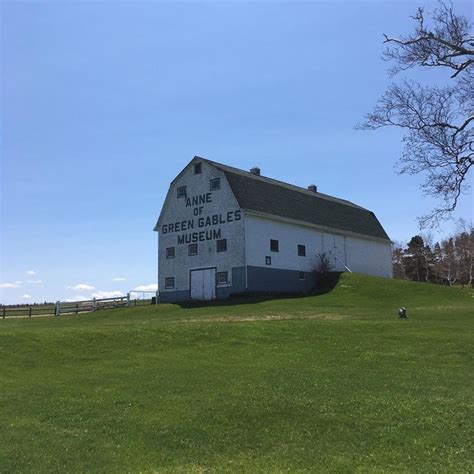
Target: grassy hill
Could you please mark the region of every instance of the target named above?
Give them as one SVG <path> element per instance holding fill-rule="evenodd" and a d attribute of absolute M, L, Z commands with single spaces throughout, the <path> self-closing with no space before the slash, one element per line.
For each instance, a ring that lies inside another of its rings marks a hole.
<path fill-rule="evenodd" d="M 430 471 L 473 472 L 473 331 L 474 297 L 468 290 L 344 274 L 334 291 L 321 296 L 183 308 L 174 304 L 111 310 L 83 315 L 0 321 L 0 468 L 1 472 L 54 471 L 150 472 L 215 470 L 222 471 Z M 402 305 L 408 309 L 409 320 L 399 320 L 396 310 Z"/>

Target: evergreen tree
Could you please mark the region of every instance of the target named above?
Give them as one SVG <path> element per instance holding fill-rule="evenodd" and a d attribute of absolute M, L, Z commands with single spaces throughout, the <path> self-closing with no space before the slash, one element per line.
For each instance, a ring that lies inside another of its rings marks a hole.
<path fill-rule="evenodd" d="M 423 238 L 419 235 L 414 235 L 408 243 L 407 249 L 405 251 L 405 255 L 403 259 L 407 278 L 414 281 L 426 281 L 427 269 L 427 265 L 425 255 L 425 247 Z"/>

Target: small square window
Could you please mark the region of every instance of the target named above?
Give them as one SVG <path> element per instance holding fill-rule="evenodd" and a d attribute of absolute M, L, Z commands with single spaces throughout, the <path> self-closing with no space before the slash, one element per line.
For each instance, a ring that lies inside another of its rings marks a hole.
<path fill-rule="evenodd" d="M 220 190 L 220 178 L 210 179 L 210 191 Z"/>
<path fill-rule="evenodd" d="M 298 245 L 298 256 L 306 256 L 306 250 L 305 245 Z"/>
<path fill-rule="evenodd" d="M 186 197 L 187 193 L 186 188 L 186 186 L 182 186 L 177 188 L 177 198 Z"/>
<path fill-rule="evenodd" d="M 299 280 L 305 280 L 305 272 L 298 272 L 298 276 Z"/>
<path fill-rule="evenodd" d="M 197 255 L 198 253 L 198 244 L 194 243 L 195 244 L 189 244 L 188 247 L 188 255 L 190 256 Z"/>
<path fill-rule="evenodd" d="M 265 264 L 267 265 L 271 265 L 271 258 L 270 256 L 266 256 L 265 259 Z"/>
<path fill-rule="evenodd" d="M 279 252 L 279 244 L 278 240 L 271 239 L 270 242 L 270 250 L 273 252 Z"/>
<path fill-rule="evenodd" d="M 166 258 L 168 259 L 175 258 L 175 247 L 169 247 L 171 248 L 166 248 Z"/>
<path fill-rule="evenodd" d="M 174 288 L 174 277 L 169 277 L 165 278 L 165 289 L 170 289 Z"/>
<path fill-rule="evenodd" d="M 217 252 L 222 252 L 227 251 L 227 239 L 221 239 L 216 241 L 216 248 Z"/>
<path fill-rule="evenodd" d="M 201 174 L 202 172 L 202 163 L 198 162 L 200 163 L 195 163 L 194 168 L 194 174 Z"/>
<path fill-rule="evenodd" d="M 228 283 L 228 272 L 226 271 L 224 272 L 218 272 L 217 275 L 217 284 L 224 284 Z"/>

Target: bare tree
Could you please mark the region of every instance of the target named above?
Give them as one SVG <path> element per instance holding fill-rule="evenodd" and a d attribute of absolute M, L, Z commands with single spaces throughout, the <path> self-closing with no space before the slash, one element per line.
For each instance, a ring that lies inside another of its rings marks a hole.
<path fill-rule="evenodd" d="M 317 254 L 318 261 L 317 262 L 315 270 L 318 274 L 322 275 L 326 275 L 328 273 L 332 271 L 332 266 L 330 262 L 330 260 L 326 252 L 322 252 L 322 253 Z"/>
<path fill-rule="evenodd" d="M 400 84 L 392 84 L 380 99 L 375 108 L 357 128 L 371 130 L 387 126 L 394 126 L 407 130 L 404 139 L 405 147 L 398 164 L 399 173 L 415 174 L 424 173 L 426 178 L 422 188 L 424 194 L 437 198 L 440 202 L 430 213 L 419 219 L 422 227 L 437 225 L 441 220 L 449 217 L 456 207 L 461 194 L 468 190 L 467 177 L 474 160 L 474 39 L 468 19 L 453 12 L 453 7 L 441 2 L 439 8 L 432 13 L 427 24 L 423 7 L 419 8 L 413 18 L 416 23 L 414 32 L 407 37 L 395 38 L 384 35 L 387 48 L 384 53 L 384 59 L 395 63 L 389 72 L 393 75 L 414 67 L 449 69 L 451 81 L 447 86 L 423 86 L 413 81 L 405 80 Z"/>
<path fill-rule="evenodd" d="M 430 281 L 432 276 L 432 271 L 431 270 L 433 266 L 433 261 L 434 257 L 432 249 L 434 248 L 434 238 L 432 232 L 426 232 L 421 234 L 425 245 L 424 246 L 422 252 L 423 257 L 425 261 L 425 266 L 426 270 L 425 279 L 426 282 Z"/>
<path fill-rule="evenodd" d="M 443 269 L 443 252 L 440 243 L 436 242 L 434 246 L 433 257 L 433 271 L 435 279 L 435 283 L 439 284 L 443 283 L 443 275 L 442 277 Z"/>
<path fill-rule="evenodd" d="M 402 242 L 394 242 L 392 246 L 392 261 L 394 278 L 407 280 L 407 278 L 404 261 L 404 251 Z"/>
<path fill-rule="evenodd" d="M 441 242 L 441 247 L 443 256 L 440 268 L 441 272 L 441 275 L 450 286 L 454 285 L 458 278 L 458 264 L 456 254 L 454 239 L 451 237 L 446 239 Z"/>
<path fill-rule="evenodd" d="M 456 247 L 459 261 L 460 271 L 460 281 L 462 285 L 466 284 L 472 287 L 474 280 L 474 227 L 472 223 L 468 223 L 464 218 L 457 221 Z"/>

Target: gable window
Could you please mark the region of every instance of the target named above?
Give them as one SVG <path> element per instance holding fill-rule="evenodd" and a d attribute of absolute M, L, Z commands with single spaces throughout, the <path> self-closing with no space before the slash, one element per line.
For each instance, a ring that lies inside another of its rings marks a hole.
<path fill-rule="evenodd" d="M 271 265 L 271 258 L 270 256 L 266 256 L 265 259 L 265 264 L 267 265 Z"/>
<path fill-rule="evenodd" d="M 186 197 L 187 193 L 186 188 L 186 186 L 181 186 L 177 188 L 177 198 Z"/>
<path fill-rule="evenodd" d="M 165 289 L 173 289 L 174 287 L 174 277 L 166 277 L 165 280 Z"/>
<path fill-rule="evenodd" d="M 188 247 L 188 256 L 198 255 L 198 244 L 194 243 L 195 244 L 189 244 Z"/>
<path fill-rule="evenodd" d="M 220 190 L 220 178 L 210 179 L 210 191 Z"/>
<path fill-rule="evenodd" d="M 202 163 L 198 162 L 200 163 L 195 163 L 194 166 L 194 174 L 201 174 L 202 172 Z"/>
<path fill-rule="evenodd" d="M 270 250 L 273 252 L 279 252 L 279 241 L 277 240 L 271 239 L 270 242 Z"/>
<path fill-rule="evenodd" d="M 227 239 L 221 239 L 216 241 L 216 251 L 218 252 L 222 252 L 227 251 Z"/>
<path fill-rule="evenodd" d="M 168 259 L 175 258 L 175 247 L 169 247 L 171 248 L 166 248 L 166 258 Z"/>
<path fill-rule="evenodd" d="M 298 245 L 298 256 L 306 256 L 306 249 L 305 245 Z"/>
<path fill-rule="evenodd" d="M 305 280 L 305 272 L 298 272 L 298 276 L 299 280 Z"/>
<path fill-rule="evenodd" d="M 224 284 L 228 283 L 228 272 L 226 271 L 224 272 L 218 272 L 217 275 L 217 284 Z"/>

